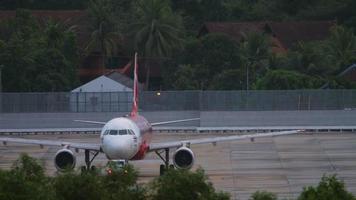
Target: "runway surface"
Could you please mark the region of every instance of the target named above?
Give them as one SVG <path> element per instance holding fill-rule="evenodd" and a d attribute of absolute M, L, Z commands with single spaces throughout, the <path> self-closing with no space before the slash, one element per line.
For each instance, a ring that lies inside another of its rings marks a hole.
<path fill-rule="evenodd" d="M 265 190 L 276 193 L 279 198 L 296 198 L 304 186 L 316 185 L 324 174 L 337 174 L 339 178 L 344 181 L 349 191 L 356 195 L 356 133 L 305 133 L 296 135 L 262 138 L 257 139 L 253 142 L 246 140 L 218 143 L 216 147 L 211 144 L 192 146 L 196 159 L 194 169 L 200 166 L 205 170 L 210 180 L 218 190 L 222 190 L 231 193 L 232 199 L 247 200 L 254 191 Z M 54 174 L 55 170 L 53 162 L 53 156 L 59 148 L 47 148 L 41 149 L 37 146 L 29 146 L 9 144 L 5 147 L 0 144 L 0 168 L 9 169 L 20 153 L 26 152 L 44 162 L 48 174 Z M 147 155 L 146 160 L 131 162 L 140 172 L 140 182 L 147 182 L 159 175 L 159 165 L 162 161 L 152 153 Z M 42 135 L 26 136 L 26 138 L 44 139 L 67 140 L 79 142 L 99 142 L 98 135 Z M 221 136 L 226 134 L 218 133 L 210 134 L 156 133 L 153 142 L 192 138 Z M 93 163 L 98 166 L 104 166 L 107 161 L 104 155 L 100 155 Z M 84 164 L 84 153 L 80 152 L 77 156 L 78 167 Z"/>

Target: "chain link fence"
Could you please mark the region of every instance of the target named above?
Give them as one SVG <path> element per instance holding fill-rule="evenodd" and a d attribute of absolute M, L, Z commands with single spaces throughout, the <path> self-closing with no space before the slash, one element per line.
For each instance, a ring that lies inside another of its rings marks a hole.
<path fill-rule="evenodd" d="M 162 91 L 158 92 L 148 91 L 141 92 L 139 98 L 139 106 L 141 111 L 184 111 L 188 110 L 207 111 L 262 111 L 285 110 L 333 110 L 356 109 L 356 90 L 280 90 L 276 91 Z M 30 112 L 128 112 L 131 110 L 132 92 L 115 92 L 109 93 L 105 92 L 95 93 L 81 93 L 0 93 L 0 112 L 7 113 Z"/>

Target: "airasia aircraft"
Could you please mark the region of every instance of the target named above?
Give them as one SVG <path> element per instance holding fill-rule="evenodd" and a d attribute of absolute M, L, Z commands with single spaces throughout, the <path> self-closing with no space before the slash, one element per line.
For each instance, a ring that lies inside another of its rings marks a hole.
<path fill-rule="evenodd" d="M 51 140 L 39 140 L 16 138 L 0 137 L 0 141 L 5 145 L 9 142 L 45 146 L 56 146 L 62 148 L 55 154 L 54 161 L 56 168 L 60 171 L 69 167 L 74 168 L 76 164 L 76 157 L 72 150 L 78 153 L 80 149 L 85 151 L 85 155 L 86 169 L 91 168 L 91 163 L 99 153 L 104 153 L 109 160 L 143 160 L 147 152 L 155 152 L 161 158 L 164 163 L 160 167 L 160 174 L 169 167 L 175 167 L 181 169 L 189 169 L 193 166 L 195 157 L 190 147 L 191 145 L 211 143 L 215 145 L 218 142 L 246 139 L 248 138 L 252 140 L 258 137 L 276 136 L 294 134 L 300 132 L 299 130 L 264 133 L 246 135 L 242 135 L 196 139 L 169 142 L 151 143 L 152 133 L 152 127 L 160 125 L 199 120 L 199 118 L 187 119 L 153 123 L 149 123 L 144 117 L 139 115 L 138 110 L 138 92 L 137 61 L 137 55 L 135 55 L 134 80 L 134 90 L 132 110 L 128 116 L 115 118 L 106 123 L 104 122 L 75 120 L 79 122 L 98 124 L 104 125 L 100 134 L 101 142 L 97 144 L 83 143 L 67 142 Z M 176 149 L 173 158 L 173 165 L 170 165 L 169 152 L 170 149 Z"/>

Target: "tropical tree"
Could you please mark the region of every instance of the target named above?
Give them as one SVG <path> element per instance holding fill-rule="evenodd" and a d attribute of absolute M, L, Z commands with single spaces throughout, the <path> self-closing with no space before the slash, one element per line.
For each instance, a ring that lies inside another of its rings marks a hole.
<path fill-rule="evenodd" d="M 277 200 L 277 196 L 274 194 L 269 192 L 263 191 L 258 191 L 256 192 L 251 196 L 250 200 Z"/>
<path fill-rule="evenodd" d="M 222 76 L 217 77 L 221 73 L 226 70 L 230 70 L 239 69 L 240 65 L 239 54 L 239 48 L 237 42 L 230 38 L 224 34 L 209 34 L 199 39 L 195 39 L 186 44 L 184 51 L 173 60 L 176 60 L 176 69 L 168 69 L 167 71 L 163 69 L 167 75 L 167 77 L 171 78 L 168 74 L 175 70 L 176 72 L 174 75 L 175 77 L 172 82 L 174 89 L 192 89 L 205 90 L 214 88 L 212 80 L 216 78 L 220 80 Z M 237 82 L 241 81 L 240 76 L 235 78 Z M 223 76 L 226 77 L 226 72 Z"/>
<path fill-rule="evenodd" d="M 23 200 L 27 199 L 40 200 L 54 200 L 55 198 L 51 183 L 49 178 L 45 176 L 43 167 L 36 159 L 32 158 L 25 154 L 22 154 L 19 159 L 15 162 L 10 171 L 0 171 L 0 199 L 10 199 Z"/>
<path fill-rule="evenodd" d="M 114 167 L 112 169 L 111 174 L 103 177 L 101 181 L 101 185 L 106 189 L 103 195 L 103 199 L 108 200 L 114 200 L 118 199 L 125 200 L 129 200 L 133 199 L 138 200 L 145 200 L 145 191 L 142 187 L 137 184 L 138 173 L 132 165 L 127 165 L 122 168 Z"/>
<path fill-rule="evenodd" d="M 194 90 L 205 87 L 203 86 L 208 84 L 204 76 L 199 76 L 198 74 L 202 75 L 203 71 L 198 71 L 198 67 L 190 65 L 180 65 L 173 76 L 177 78 L 172 79 L 166 78 L 169 80 L 165 80 L 170 84 L 171 84 L 174 89 L 179 90 Z"/>
<path fill-rule="evenodd" d="M 39 27 L 38 29 L 38 24 L 28 11 L 24 10 L 18 10 L 14 19 L 7 20 L 1 22 L 1 34 L 0 36 L 3 41 L 3 45 L 1 45 L 0 56 L 0 61 L 3 66 L 3 85 L 4 91 L 31 91 L 31 75 L 27 72 L 32 70 L 36 67 L 35 63 L 36 55 L 39 49 L 37 47 L 41 45 Z"/>
<path fill-rule="evenodd" d="M 331 31 L 331 35 L 327 42 L 327 55 L 331 56 L 331 57 L 339 68 L 340 72 L 341 71 L 346 68 L 354 62 L 356 61 L 356 37 L 353 32 L 352 30 L 342 26 L 335 26 Z"/>
<path fill-rule="evenodd" d="M 298 199 L 299 200 L 321 200 L 319 199 L 328 200 L 355 200 L 355 198 L 351 193 L 346 190 L 345 185 L 344 183 L 336 178 L 336 174 L 332 176 L 323 176 L 320 182 L 319 182 L 318 186 L 314 187 L 313 186 L 307 187 L 304 188 Z"/>
<path fill-rule="evenodd" d="M 259 33 L 250 33 L 245 36 L 245 40 L 241 43 L 240 48 L 240 52 L 242 65 L 246 72 L 246 90 L 249 90 L 251 83 L 249 82 L 254 82 L 259 74 L 268 67 L 268 61 L 270 54 L 270 50 L 271 44 L 269 39 L 266 35 Z"/>
<path fill-rule="evenodd" d="M 3 10 L 15 10 L 19 8 L 38 10 L 44 9 L 45 10 L 62 10 L 79 9 L 83 9 L 85 8 L 87 4 L 87 0 L 63 0 L 59 1 L 55 0 L 15 0 L 17 1 L 11 0 L 2 0 L 0 3 L 0 9 Z"/>
<path fill-rule="evenodd" d="M 44 24 L 40 24 L 32 17 L 30 12 L 23 10 L 16 11 L 16 17 L 7 21 L 2 22 L 0 38 L 3 42 L 0 46 L 0 61 L 4 67 L 3 72 L 4 91 L 28 92 L 45 91 L 63 91 L 72 89 L 77 84 L 76 68 L 78 65 L 78 54 L 76 42 L 76 37 L 73 31 L 65 28 L 66 27 L 58 22 L 50 20 Z"/>
<path fill-rule="evenodd" d="M 322 77 L 326 77 L 331 75 L 337 72 L 338 68 L 332 58 L 325 53 L 326 46 L 326 42 L 321 42 L 318 41 L 314 42 L 300 42 L 295 45 L 292 50 L 289 51 L 284 60 L 282 68 L 297 71 L 301 73 L 316 76 Z"/>
<path fill-rule="evenodd" d="M 296 72 L 295 71 L 279 69 L 280 70 L 268 70 L 268 72 L 262 77 L 258 79 L 255 85 L 254 84 L 255 89 L 268 90 L 283 90 L 304 89 L 311 89 L 320 88 L 324 82 L 322 82 L 322 80 L 306 75 Z"/>
<path fill-rule="evenodd" d="M 230 70 L 225 70 L 215 76 L 214 77 L 210 84 L 209 89 L 216 90 L 244 90 L 245 88 L 245 84 L 244 86 L 245 81 L 244 70 L 240 69 L 228 69 Z"/>
<path fill-rule="evenodd" d="M 48 47 L 56 47 L 54 48 L 60 47 L 63 42 L 66 38 L 66 34 L 74 32 L 76 27 L 74 26 L 67 26 L 63 23 L 52 19 L 50 19 L 46 21 L 44 27 L 44 32 L 45 38 L 44 38 L 46 42 Z"/>
<path fill-rule="evenodd" d="M 152 192 L 150 196 L 152 200 L 163 200 L 167 199 L 176 200 L 195 199 L 218 200 L 225 200 L 229 199 L 229 194 L 221 192 L 216 192 L 211 183 L 207 181 L 207 177 L 202 169 L 198 169 L 195 173 L 188 170 L 170 170 L 162 176 L 158 177 L 152 182 L 150 187 Z"/>
<path fill-rule="evenodd" d="M 134 48 L 140 55 L 146 58 L 145 64 L 146 72 L 146 88 L 149 88 L 150 70 L 150 66 L 147 61 L 151 58 L 164 57 L 169 57 L 175 49 L 178 49 L 182 47 L 182 38 L 183 34 L 182 29 L 182 22 L 181 17 L 172 11 L 168 0 L 139 0 L 137 4 L 136 19 L 129 25 L 129 36 L 133 42 Z"/>
<path fill-rule="evenodd" d="M 73 86 L 77 84 L 77 67 L 79 64 L 79 52 L 77 45 L 75 31 L 76 26 L 69 26 L 64 23 L 49 19 L 44 26 L 42 39 L 45 43 L 43 48 L 40 48 L 37 60 L 37 68 L 42 71 L 36 78 L 36 84 L 34 87 L 36 91 L 57 91 L 70 90 Z M 49 73 L 42 73 L 47 72 Z"/>
<path fill-rule="evenodd" d="M 58 200 L 75 200 L 79 199 L 96 200 L 101 199 L 102 194 L 104 194 L 104 189 L 97 174 L 93 173 L 78 173 L 74 171 L 66 171 L 65 173 L 61 174 L 54 178 L 53 183 L 54 189 Z"/>
<path fill-rule="evenodd" d="M 203 23 L 209 21 L 222 21 L 227 20 L 228 15 L 228 11 L 225 5 L 225 0 L 182 0 L 178 1 L 172 1 L 172 6 L 173 10 L 182 14 L 184 20 L 184 24 L 187 29 L 192 37 L 196 37 L 196 30 L 200 28 Z"/>
<path fill-rule="evenodd" d="M 105 66 L 107 58 L 113 56 L 117 52 L 121 36 L 120 32 L 119 34 L 118 24 L 115 20 L 112 3 L 110 0 L 91 0 L 89 4 L 89 13 L 91 20 L 91 31 L 92 31 L 90 40 L 88 44 L 85 49 L 87 54 L 93 53 L 95 51 L 99 51 L 101 58 L 102 63 L 101 64 L 101 69 L 103 74 L 105 71 Z"/>

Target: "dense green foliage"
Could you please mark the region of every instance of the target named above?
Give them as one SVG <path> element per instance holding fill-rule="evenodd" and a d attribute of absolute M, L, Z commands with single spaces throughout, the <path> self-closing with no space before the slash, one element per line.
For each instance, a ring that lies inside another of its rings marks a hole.
<path fill-rule="evenodd" d="M 195 172 L 176 170 L 170 171 L 164 175 L 156 178 L 151 182 L 147 184 L 137 184 L 138 173 L 130 164 L 121 169 L 113 168 L 112 173 L 108 174 L 100 169 L 93 171 L 86 171 L 79 173 L 75 171 L 69 170 L 54 177 L 50 177 L 46 176 L 42 165 L 36 160 L 26 155 L 21 155 L 10 171 L 0 170 L 0 199 L 19 200 L 26 200 L 30 199 L 39 200 L 76 200 L 80 199 L 95 200 L 129 200 L 133 199 L 138 200 L 151 199 L 149 200 L 170 199 L 190 199 L 213 200 L 225 200 L 230 198 L 226 193 L 216 192 L 211 183 L 208 182 L 207 178 L 202 170 L 198 170 Z"/>
<path fill-rule="evenodd" d="M 330 177 L 324 176 L 317 187 L 308 187 L 304 188 L 298 199 L 299 200 L 321 200 L 319 199 L 328 200 L 355 200 L 356 198 L 350 193 L 346 190 L 344 183 L 338 180 L 335 175 L 333 176 L 328 176 Z"/>
<path fill-rule="evenodd" d="M 257 81 L 256 86 L 255 84 L 256 89 L 266 90 L 275 89 L 281 90 L 294 89 L 302 89 L 315 88 L 320 87 L 322 83 L 325 83 L 320 80 L 313 78 L 313 77 L 289 70 L 269 70 L 264 77 L 263 77 Z"/>
<path fill-rule="evenodd" d="M 142 200 L 146 199 L 153 200 L 163 200 L 167 199 L 176 200 L 194 199 L 201 200 L 226 200 L 230 198 L 229 194 L 222 192 L 217 192 L 209 181 L 207 177 L 202 169 L 198 169 L 194 172 L 187 170 L 177 170 L 171 169 L 161 176 L 146 184 L 137 184 L 138 173 L 130 164 L 122 168 L 112 168 L 110 175 L 100 169 L 92 171 L 84 171 L 80 173 L 76 171 L 71 170 L 58 174 L 54 177 L 46 176 L 44 169 L 39 161 L 23 153 L 13 165 L 10 171 L 0 170 L 0 199 L 23 200 L 31 199 L 38 200 L 68 200 L 85 199 L 102 200 L 129 199 Z M 297 200 L 356 200 L 354 196 L 346 190 L 345 184 L 334 176 L 323 176 L 318 186 L 313 186 L 305 187 Z M 251 195 L 250 200 L 277 200 L 277 196 L 272 193 L 264 191 L 258 191 Z"/>
<path fill-rule="evenodd" d="M 94 50 L 100 52 L 101 60 L 102 73 L 104 74 L 105 67 L 107 58 L 109 58 L 116 54 L 118 50 L 118 43 L 120 42 L 121 36 L 118 25 L 115 21 L 114 9 L 110 0 L 102 0 L 98 1 L 96 0 L 92 0 L 89 4 L 89 15 L 91 23 L 90 30 L 91 34 L 91 38 L 86 46 L 85 51 L 87 55 L 91 54 Z"/>
<path fill-rule="evenodd" d="M 254 89 L 317 89 L 327 83 L 332 88 L 355 88 L 355 85 L 337 76 L 344 70 L 356 61 L 356 39 L 355 35 L 356 25 L 356 0 L 295 0 L 291 1 L 279 0 L 184 0 L 177 1 L 167 0 L 74 0 L 70 1 L 38 0 L 5 0 L 0 2 L 0 9 L 17 9 L 21 8 L 36 9 L 88 9 L 91 38 L 85 48 L 87 55 L 93 51 L 100 51 L 102 59 L 101 65 L 104 69 L 108 60 L 115 56 L 132 57 L 133 52 L 137 51 L 146 72 L 146 87 L 151 88 L 208 90 L 206 89 L 229 90 Z M 2 22 L 0 40 L 0 63 L 4 65 L 3 86 L 5 91 L 54 91 L 69 90 L 75 86 L 75 67 L 80 59 L 77 48 L 75 34 L 57 21 L 40 25 L 30 17 L 25 17 L 22 10 L 16 19 L 9 22 Z M 226 36 L 213 34 L 198 38 L 197 34 L 205 21 L 265 21 L 281 21 L 335 20 L 338 25 L 330 31 L 330 37 L 323 41 L 303 42 L 296 44 L 287 53 L 277 54 L 272 52 L 273 45 L 269 35 L 255 33 L 247 34 L 239 41 L 234 41 Z M 149 87 L 150 68 L 154 65 L 160 65 L 163 81 L 153 87 Z M 49 46 L 50 37 L 58 35 L 60 39 Z M 52 33 L 43 31 L 50 28 Z"/>
<path fill-rule="evenodd" d="M 237 43 L 233 40 L 222 34 L 210 34 L 198 40 L 193 40 L 187 44 L 184 52 L 179 56 L 177 56 L 177 62 L 172 64 L 173 66 L 179 64 L 178 69 L 175 75 L 177 79 L 172 79 L 168 76 L 165 77 L 167 82 L 171 81 L 175 88 L 180 89 L 209 89 L 213 87 L 211 80 L 226 70 L 235 69 L 239 69 L 239 63 L 238 55 L 239 55 Z M 171 74 L 174 69 L 166 68 L 166 72 Z"/>
<path fill-rule="evenodd" d="M 3 67 L 3 91 L 31 92 L 42 91 L 65 91 L 70 89 L 77 83 L 76 68 L 78 64 L 77 46 L 74 32 L 71 29 L 58 22 L 50 20 L 43 25 L 41 25 L 26 11 L 19 10 L 13 20 L 5 21 L 1 24 L 0 41 L 0 62 Z"/>
<path fill-rule="evenodd" d="M 9 10 L 15 10 L 20 8 L 29 9 L 36 9 L 51 10 L 55 10 L 76 9 L 82 9 L 86 8 L 88 0 L 59 0 L 61 1 L 55 0 L 1 0 L 0 3 L 0 9 Z"/>
<path fill-rule="evenodd" d="M 29 199 L 40 200 L 49 200 L 54 199 L 54 192 L 53 188 L 50 184 L 50 179 L 44 175 L 44 171 L 38 161 L 26 155 L 22 155 L 19 160 L 15 162 L 11 170 L 9 171 L 4 171 L 0 170 L 0 199 L 25 200 Z"/>
<path fill-rule="evenodd" d="M 169 0 L 138 0 L 134 15 L 136 19 L 131 22 L 129 26 L 128 36 L 131 40 L 135 51 L 140 55 L 150 59 L 155 58 L 170 56 L 175 49 L 181 48 L 182 40 L 182 23 L 179 15 L 177 15 L 170 9 Z M 147 68 L 146 79 L 146 87 L 149 87 L 150 65 L 147 65 L 149 60 L 146 60 L 145 68 Z"/>
<path fill-rule="evenodd" d="M 45 176 L 45 171 L 39 161 L 23 153 L 19 159 L 15 162 L 10 170 L 0 170 L 0 199 L 23 200 L 31 199 L 38 200 L 52 200 L 89 199 L 98 200 L 131 199 L 142 200 L 146 199 L 155 200 L 162 200 L 166 199 L 177 200 L 191 199 L 204 200 L 225 200 L 230 199 L 229 194 L 222 192 L 217 192 L 206 176 L 203 169 L 198 169 L 194 172 L 187 170 L 177 170 L 171 169 L 163 175 L 156 178 L 148 184 L 137 184 L 138 173 L 131 165 L 127 165 L 123 168 L 112 168 L 110 175 L 100 169 L 93 171 L 85 171 L 80 173 L 70 170 L 58 174 L 54 177 Z M 297 200 L 354 200 L 356 199 L 351 193 L 347 191 L 343 182 L 339 180 L 334 176 L 323 176 L 321 180 L 317 186 L 313 186 L 305 187 Z M 277 196 L 272 193 L 264 191 L 258 191 L 251 195 L 250 200 L 277 200 Z"/>
<path fill-rule="evenodd" d="M 164 200 L 168 199 L 173 200 L 183 200 L 187 199 L 206 200 L 225 200 L 229 199 L 229 195 L 221 192 L 219 193 L 216 192 L 211 183 L 207 183 L 207 178 L 204 174 L 203 169 L 199 169 L 195 172 L 191 172 L 187 170 L 170 170 L 162 176 L 161 176 L 154 180 L 151 186 L 152 194 L 151 192 L 150 198 L 154 200 Z"/>
<path fill-rule="evenodd" d="M 252 195 L 250 199 L 251 200 L 277 200 L 277 198 L 275 194 L 269 192 L 263 191 L 258 191 L 253 194 Z"/>
<path fill-rule="evenodd" d="M 356 199 L 351 193 L 346 190 L 345 185 L 344 183 L 336 178 L 336 174 L 331 176 L 323 176 L 321 180 L 317 186 L 313 186 L 305 187 L 302 192 L 297 199 L 298 200 L 354 200 Z M 272 193 L 264 191 L 257 191 L 251 196 L 250 200 L 276 200 L 278 199 L 276 195 Z"/>

